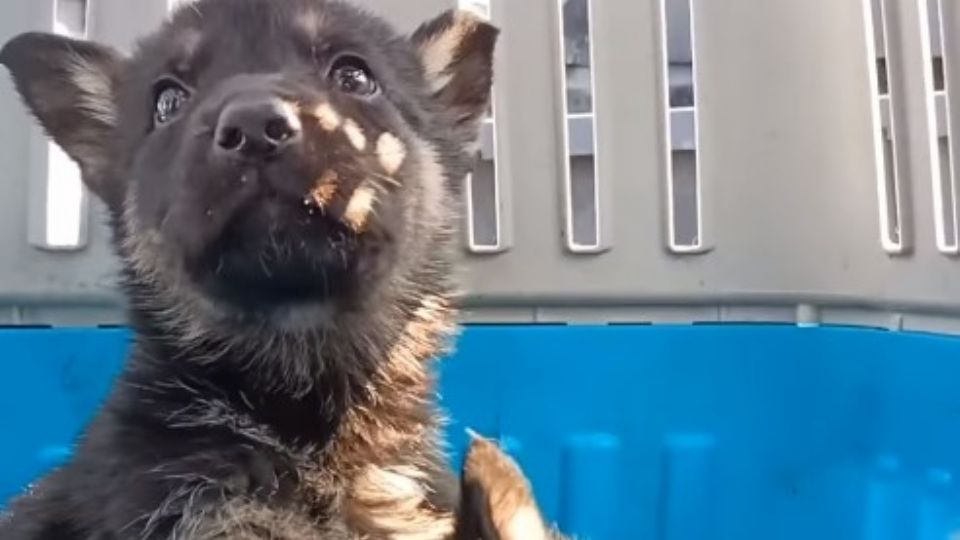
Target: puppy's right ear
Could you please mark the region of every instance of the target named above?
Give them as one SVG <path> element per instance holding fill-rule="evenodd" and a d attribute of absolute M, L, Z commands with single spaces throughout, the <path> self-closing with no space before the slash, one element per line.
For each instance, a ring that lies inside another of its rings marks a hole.
<path fill-rule="evenodd" d="M 0 51 L 0 63 L 10 71 L 17 89 L 27 106 L 48 134 L 80 167 L 84 181 L 91 190 L 109 203 L 111 198 L 106 181 L 109 158 L 109 142 L 117 122 L 116 96 L 118 79 L 123 60 L 119 54 L 106 46 L 51 34 L 30 32 L 22 34 L 7 42 Z"/>
<path fill-rule="evenodd" d="M 473 13 L 465 10 L 449 10 L 436 18 L 424 24 L 416 30 L 411 39 L 419 56 L 427 82 L 435 93 L 435 97 L 453 116 L 455 126 L 466 139 L 473 139 L 489 103 L 493 76 L 494 53 L 500 30 Z"/>

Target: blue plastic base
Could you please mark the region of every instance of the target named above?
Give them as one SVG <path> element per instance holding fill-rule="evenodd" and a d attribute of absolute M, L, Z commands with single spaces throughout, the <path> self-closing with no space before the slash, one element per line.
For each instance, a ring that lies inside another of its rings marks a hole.
<path fill-rule="evenodd" d="M 960 339 L 859 329 L 764 326 L 640 327 L 471 327 L 462 338 L 456 356 L 442 364 L 443 401 L 455 419 L 449 434 L 457 463 L 466 440 L 465 426 L 503 439 L 529 473 L 547 515 L 581 538 L 658 540 L 883 539 L 947 540 L 951 530 L 960 530 L 960 492 L 952 476 L 960 471 Z M 0 347 L 8 353 L 0 366 L 0 501 L 67 456 L 68 443 L 92 414 L 120 366 L 128 334 L 119 330 L 12 330 L 0 332 Z"/>

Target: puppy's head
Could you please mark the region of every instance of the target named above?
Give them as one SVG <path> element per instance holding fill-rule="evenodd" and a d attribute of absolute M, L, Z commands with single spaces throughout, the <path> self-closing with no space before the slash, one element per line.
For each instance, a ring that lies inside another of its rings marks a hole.
<path fill-rule="evenodd" d="M 300 308 L 353 306 L 403 286 L 435 258 L 449 236 L 451 195 L 467 171 L 479 121 L 488 104 L 496 29 L 467 13 L 449 12 L 424 25 L 411 37 L 399 37 L 384 21 L 343 3 L 324 0 L 199 0 L 181 9 L 128 58 L 103 45 L 46 34 L 26 33 L 8 42 L 0 54 L 25 102 L 52 138 L 80 165 L 86 185 L 106 203 L 113 216 L 118 242 L 133 282 L 150 286 L 149 297 L 165 296 L 169 304 L 198 306 L 207 316 L 264 322 Z"/>

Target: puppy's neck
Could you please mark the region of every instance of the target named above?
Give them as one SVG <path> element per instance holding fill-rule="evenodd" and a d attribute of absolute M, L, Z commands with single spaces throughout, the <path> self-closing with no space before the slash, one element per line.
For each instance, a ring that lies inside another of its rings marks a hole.
<path fill-rule="evenodd" d="M 200 428 L 208 433 L 225 431 L 292 458 L 299 465 L 301 488 L 322 507 L 336 500 L 347 526 L 370 537 L 444 539 L 453 533 L 452 507 L 455 497 L 441 448 L 442 426 L 434 404 L 433 360 L 442 354 L 456 327 L 455 312 L 447 295 L 424 293 L 410 296 L 408 301 L 387 304 L 375 312 L 338 318 L 336 326 L 309 337 L 303 334 L 291 341 L 275 337 L 273 346 L 243 349 L 230 340 L 213 339 L 200 349 L 195 341 L 188 346 L 143 327 L 137 334 L 133 357 L 122 387 L 120 410 L 135 410 L 131 402 L 149 400 L 154 405 L 142 412 L 171 428 Z M 284 371 L 299 370 L 313 378 L 306 392 L 297 377 Z"/>
<path fill-rule="evenodd" d="M 370 451 L 393 453 L 434 427 L 432 361 L 442 355 L 456 327 L 450 294 L 437 292 L 444 288 L 433 284 L 428 288 L 411 289 L 391 301 L 376 302 L 376 309 L 359 309 L 336 314 L 315 327 L 284 328 L 265 325 L 232 329 L 219 325 L 201 333 L 195 325 L 183 332 L 180 326 L 160 323 L 158 316 L 168 310 L 135 306 L 132 315 L 136 337 L 134 353 L 127 375 L 134 388 L 149 388 L 144 392 L 155 393 L 159 384 L 172 407 L 183 406 L 199 392 L 206 397 L 215 396 L 257 422 L 269 426 L 281 439 L 325 446 L 337 434 L 345 435 L 350 445 L 371 446 Z M 401 436 L 400 430 L 415 435 L 411 440 Z"/>

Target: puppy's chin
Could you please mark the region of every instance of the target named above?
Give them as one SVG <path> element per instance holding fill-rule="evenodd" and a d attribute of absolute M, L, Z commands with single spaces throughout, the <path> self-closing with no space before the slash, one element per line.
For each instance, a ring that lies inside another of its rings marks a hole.
<path fill-rule="evenodd" d="M 337 312 L 332 302 L 308 302 L 277 306 L 271 311 L 265 314 L 265 321 L 272 327 L 284 332 L 297 333 L 328 327 L 333 324 Z"/>
<path fill-rule="evenodd" d="M 284 238 L 280 232 L 276 236 L 262 242 L 233 245 L 228 242 L 220 242 L 202 258 L 191 265 L 191 276 L 202 293 L 218 304 L 224 305 L 240 314 L 263 317 L 272 317 L 274 313 L 291 312 L 301 307 L 343 303 L 361 292 L 354 272 L 355 248 L 330 243 Z"/>
<path fill-rule="evenodd" d="M 245 323 L 260 328 L 266 327 L 285 332 L 300 332 L 325 328 L 333 324 L 337 316 L 360 292 L 352 287 L 348 289 L 342 285 L 330 284 L 335 290 L 327 291 L 326 285 L 300 282 L 282 283 L 263 278 L 260 282 L 232 281 L 220 277 L 208 279 L 197 285 L 197 289 L 215 311 L 213 315 L 215 320 L 228 321 L 232 324 Z"/>
<path fill-rule="evenodd" d="M 283 331 L 301 331 L 331 326 L 342 315 L 365 311 L 391 282 L 394 256 L 392 248 L 368 243 L 357 237 L 320 238 L 309 241 L 285 237 L 280 233 L 274 233 L 267 243 L 235 245 L 220 243 L 199 262 L 188 268 L 188 279 L 193 282 L 194 290 L 207 300 L 206 304 L 216 309 L 216 319 L 250 323 L 258 327 L 266 326 Z"/>
<path fill-rule="evenodd" d="M 204 271 L 197 281 L 203 293 L 220 303 L 228 304 L 243 312 L 268 312 L 283 307 L 304 304 L 337 302 L 356 294 L 358 289 L 351 277 L 341 268 L 327 267 L 321 264 L 314 266 L 309 261 L 287 261 L 281 266 L 274 261 L 254 261 L 243 261 L 242 266 L 223 262 L 218 269 Z"/>

